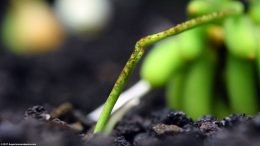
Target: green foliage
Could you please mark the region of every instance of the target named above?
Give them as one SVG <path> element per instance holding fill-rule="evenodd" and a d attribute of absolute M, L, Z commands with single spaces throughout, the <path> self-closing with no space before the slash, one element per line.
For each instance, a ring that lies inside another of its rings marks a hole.
<path fill-rule="evenodd" d="M 94 134 L 95 133 L 103 131 L 109 119 L 110 114 L 121 92 L 129 77 L 135 66 L 138 62 L 144 53 L 145 49 L 146 48 L 151 45 L 161 40 L 174 35 L 178 34 L 182 32 L 203 24 L 208 23 L 214 20 L 221 19 L 233 15 L 237 13 L 237 11 L 232 9 L 226 9 L 224 10 L 223 10 L 198 17 L 177 25 L 162 32 L 160 32 L 156 34 L 150 35 L 140 39 L 136 44 L 134 50 L 122 71 L 115 84 L 103 108 L 102 112 L 94 130 Z"/>

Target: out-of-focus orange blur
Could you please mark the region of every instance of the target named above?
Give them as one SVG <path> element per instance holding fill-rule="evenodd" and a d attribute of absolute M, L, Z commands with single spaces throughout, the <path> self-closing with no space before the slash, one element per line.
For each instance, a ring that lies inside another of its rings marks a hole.
<path fill-rule="evenodd" d="M 36 0 L 13 0 L 7 13 L 4 20 L 3 31 L 3 37 L 5 45 L 11 50 L 16 53 L 23 54 L 34 54 L 45 53 L 57 49 L 61 44 L 63 42 L 64 34 L 62 26 L 59 23 L 54 14 L 49 7 L 44 1 Z"/>

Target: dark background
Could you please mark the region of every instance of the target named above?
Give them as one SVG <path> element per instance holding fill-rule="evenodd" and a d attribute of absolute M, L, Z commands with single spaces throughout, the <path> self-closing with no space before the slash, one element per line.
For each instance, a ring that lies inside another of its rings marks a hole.
<path fill-rule="evenodd" d="M 105 99 L 109 93 L 116 79 L 131 53 L 136 41 L 142 37 L 162 30 L 185 20 L 185 7 L 187 0 L 180 1 L 166 0 L 110 0 L 113 7 L 113 16 L 110 24 L 102 36 L 95 40 L 87 41 L 72 35 L 68 35 L 61 49 L 58 51 L 43 55 L 33 56 L 18 56 L 11 53 L 0 42 L 0 110 L 13 110 L 20 109 L 24 110 L 29 107 L 36 104 L 42 105 L 47 104 L 55 106 L 67 101 L 71 102 L 78 108 L 82 109 L 87 113 L 105 101 Z M 5 13 L 8 7 L 8 0 L 2 0 L 0 3 L 0 19 L 2 20 Z M 136 82 L 139 78 L 138 68 L 130 79 L 128 86 Z M 54 0 L 48 2 L 52 5 Z"/>

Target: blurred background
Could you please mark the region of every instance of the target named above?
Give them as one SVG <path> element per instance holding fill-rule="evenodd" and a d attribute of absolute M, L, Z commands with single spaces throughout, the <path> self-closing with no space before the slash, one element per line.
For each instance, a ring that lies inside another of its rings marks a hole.
<path fill-rule="evenodd" d="M 186 19 L 185 6 L 188 0 L 179 1 L 165 0 L 162 1 L 150 0 L 49 0 L 1 0 L 0 5 L 1 37 L 0 48 L 0 110 L 12 110 L 25 109 L 33 105 L 38 104 L 42 105 L 47 104 L 55 106 L 67 101 L 88 113 L 99 105 L 104 102 L 112 87 L 116 79 L 130 55 L 137 40 L 146 35 L 154 33 L 165 29 Z M 138 68 L 130 79 L 128 86 L 130 86 L 140 78 Z"/>

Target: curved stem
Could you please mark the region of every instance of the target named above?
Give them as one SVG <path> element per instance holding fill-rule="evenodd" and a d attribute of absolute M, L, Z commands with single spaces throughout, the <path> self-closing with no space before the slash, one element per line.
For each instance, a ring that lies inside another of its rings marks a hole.
<path fill-rule="evenodd" d="M 134 50 L 123 69 L 114 85 L 112 90 L 106 101 L 98 121 L 94 130 L 94 134 L 102 131 L 106 125 L 107 122 L 109 118 L 111 112 L 120 94 L 130 75 L 138 62 L 144 53 L 146 47 L 155 43 L 163 39 L 177 34 L 197 26 L 219 19 L 224 18 L 228 16 L 233 15 L 239 13 L 235 10 L 222 10 L 224 11 L 216 12 L 199 17 L 192 19 L 161 32 L 141 38 L 136 44 Z"/>

